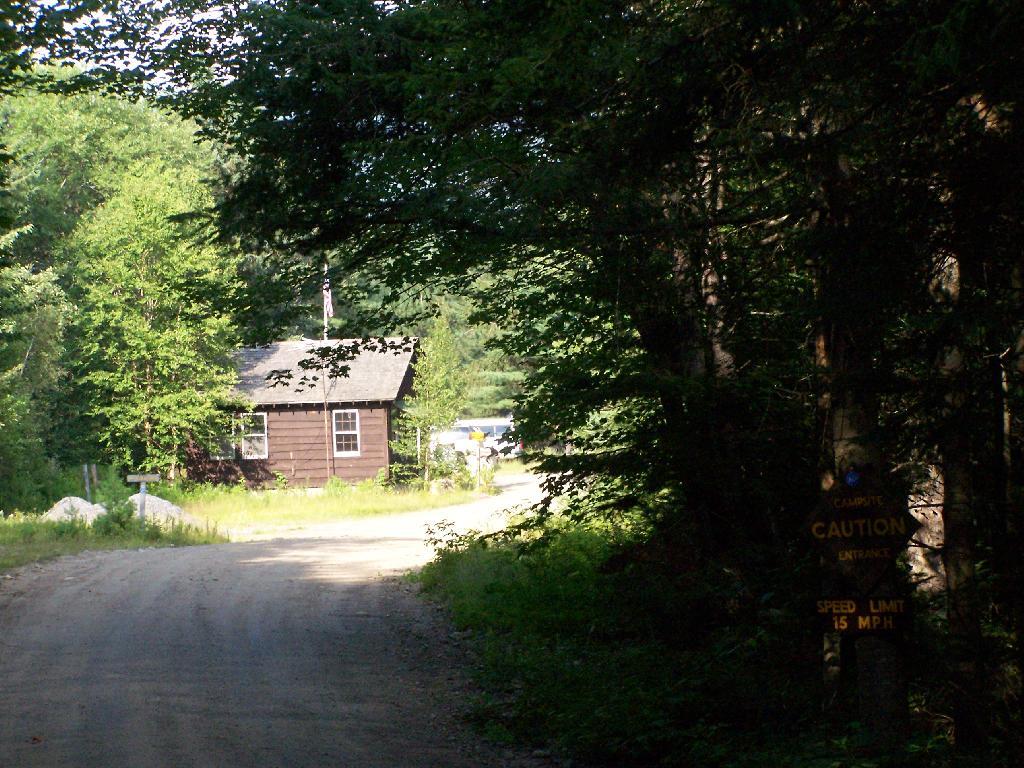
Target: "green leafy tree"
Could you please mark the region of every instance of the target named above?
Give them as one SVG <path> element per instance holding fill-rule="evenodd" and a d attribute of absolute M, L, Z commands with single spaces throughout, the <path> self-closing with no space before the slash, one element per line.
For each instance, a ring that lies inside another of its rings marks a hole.
<path fill-rule="evenodd" d="M 12 117 L 12 106 L 37 97 L 32 89 L 52 81 L 55 72 L 36 69 L 36 57 L 46 45 L 55 44 L 82 17 L 95 11 L 100 3 L 89 0 L 51 5 L 16 0 L 0 4 L 0 511 L 39 509 L 51 500 L 58 467 L 51 461 L 53 443 L 75 442 L 51 405 L 61 400 L 60 381 L 63 373 L 64 333 L 69 309 L 59 271 L 48 268 L 53 262 L 51 253 L 41 258 L 27 255 L 35 251 L 31 245 L 40 233 L 47 233 L 47 212 L 26 204 L 27 177 L 39 158 L 24 162 L 25 136 L 45 143 L 50 135 L 59 134 L 67 115 L 53 109 L 47 124 L 25 125 Z M 66 176 L 50 180 L 50 190 L 63 200 L 91 190 L 91 185 Z M 66 146 L 89 141 L 89 133 L 65 132 Z"/>
<path fill-rule="evenodd" d="M 0 104 L 0 118 L 7 147 L 13 158 L 9 188 L 13 215 L 32 226 L 11 246 L 11 255 L 24 265 L 51 266 L 57 256 L 58 242 L 72 231 L 80 219 L 119 190 L 124 169 L 157 156 L 169 166 L 189 167 L 211 178 L 215 173 L 214 152 L 195 142 L 195 126 L 141 103 L 91 93 L 66 95 L 27 89 Z M 38 70 L 62 83 L 73 77 L 74 70 Z"/>
<path fill-rule="evenodd" d="M 426 338 L 422 339 L 414 365 L 414 394 L 406 401 L 406 423 L 413 430 L 419 430 L 421 437 L 421 448 L 425 451 L 432 432 L 449 429 L 464 409 L 467 384 L 467 378 L 448 316 L 442 312 L 434 321 Z M 425 452 L 417 457 L 417 463 L 424 467 L 427 480 L 429 476 L 430 459 Z"/>
<path fill-rule="evenodd" d="M 231 315 L 225 308 L 237 287 L 236 264 L 223 251 L 203 241 L 181 217 L 209 206 L 213 199 L 195 170 L 150 163 L 128 168 L 115 195 L 81 221 L 68 240 L 65 253 L 76 272 L 79 310 L 74 327 L 78 348 L 77 372 L 85 385 L 91 414 L 100 419 L 100 437 L 116 462 L 135 467 L 167 470 L 173 478 L 179 468 L 189 439 L 205 439 L 222 432 L 223 412 L 235 374 L 229 355 L 235 339 Z"/>
<path fill-rule="evenodd" d="M 28 510 L 38 508 L 47 502 L 48 486 L 54 480 L 55 470 L 46 459 L 45 437 L 52 426 L 49 416 L 39 405 L 56 387 L 63 347 L 63 329 L 69 311 L 64 296 L 52 272 L 33 273 L 22 266 L 0 267 L 0 410 L 0 510 L 7 512 L 17 509 Z"/>
<path fill-rule="evenodd" d="M 56 337 L 64 353 L 49 360 L 56 384 L 33 394 L 32 412 L 36 413 L 45 449 L 35 460 L 46 464 L 48 456 L 64 464 L 98 460 L 107 455 L 100 438 L 103 418 L 96 409 L 96 390 L 86 386 L 85 374 L 90 363 L 82 357 L 78 336 L 89 321 L 81 316 L 92 305 L 82 301 L 82 293 L 102 291 L 102 282 L 83 287 L 89 280 L 67 244 L 72 232 L 98 214 L 99 208 L 123 191 L 127 169 L 136 174 L 152 174 L 157 166 L 185 168 L 189 186 L 200 180 L 205 188 L 213 190 L 219 159 L 210 146 L 196 143 L 195 126 L 144 104 L 95 93 L 63 94 L 77 73 L 71 69 L 33 69 L 30 84 L 0 104 L 3 133 L 12 152 L 7 207 L 12 226 L 19 226 L 19 235 L 5 251 L 6 259 L 34 271 L 51 270 L 61 290 L 74 296 L 77 320 Z M 220 309 L 238 313 L 252 306 L 233 292 L 218 298 Z M 225 243 L 217 246 L 231 274 L 234 250 Z M 159 172 L 153 183 L 171 178 L 170 174 Z M 212 202 L 207 193 L 199 202 L 203 206 Z M 44 83 L 54 92 L 41 91 Z M 182 226 L 179 233 L 184 236 L 188 228 Z"/>
<path fill-rule="evenodd" d="M 75 35 L 69 33 L 82 18 L 96 12 L 101 7 L 103 0 L 73 0 L 57 4 L 41 3 L 34 0 L 6 0 L 0 6 L 0 93 L 11 93 L 19 91 L 27 85 L 47 78 L 39 76 L 35 69 L 38 58 L 50 47 L 60 47 L 62 43 L 75 44 Z"/>

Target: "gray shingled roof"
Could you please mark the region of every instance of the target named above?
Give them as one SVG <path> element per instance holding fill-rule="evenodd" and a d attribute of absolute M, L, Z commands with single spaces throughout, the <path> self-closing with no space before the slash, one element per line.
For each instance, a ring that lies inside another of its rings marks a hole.
<path fill-rule="evenodd" d="M 289 404 L 322 402 L 324 398 L 320 378 L 322 371 L 316 367 L 305 371 L 299 361 L 314 359 L 317 349 L 343 347 L 350 348 L 360 344 L 360 340 L 346 339 L 342 340 L 308 340 L 277 342 L 265 347 L 251 347 L 240 349 L 237 355 L 239 378 L 236 391 L 256 404 Z M 388 346 L 398 346 L 398 351 L 361 348 L 353 359 L 339 364 L 349 368 L 347 376 L 328 376 L 327 400 L 331 402 L 363 402 L 396 400 L 399 396 L 412 359 L 414 339 L 388 338 Z"/>

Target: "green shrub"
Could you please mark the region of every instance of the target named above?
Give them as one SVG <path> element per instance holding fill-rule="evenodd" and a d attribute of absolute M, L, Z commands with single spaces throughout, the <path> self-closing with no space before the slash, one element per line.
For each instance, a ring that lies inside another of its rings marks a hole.
<path fill-rule="evenodd" d="M 422 477 L 420 476 L 419 469 L 414 464 L 402 462 L 391 463 L 389 468 L 388 479 L 389 484 L 396 487 L 422 487 Z"/>
<path fill-rule="evenodd" d="M 479 485 L 485 488 L 489 488 L 493 486 L 496 473 L 495 465 L 491 463 L 481 464 L 479 480 Z"/>
<path fill-rule="evenodd" d="M 143 529 L 143 525 L 136 515 L 133 505 L 126 501 L 110 503 L 107 513 L 99 516 L 93 521 L 92 526 L 94 532 L 101 536 L 116 537 L 121 537 L 131 534 L 140 534 Z"/>
<path fill-rule="evenodd" d="M 81 520 L 75 519 L 70 520 L 64 520 L 54 523 L 53 531 L 55 538 L 67 538 L 72 539 L 81 537 L 88 532 L 89 524 Z"/>
<path fill-rule="evenodd" d="M 820 721 L 815 683 L 820 667 L 817 627 L 798 597 L 786 602 L 769 594 L 757 600 L 737 592 L 736 582 L 724 568 L 670 569 L 624 531 L 606 527 L 563 529 L 553 526 L 539 540 L 483 541 L 450 535 L 442 528 L 432 533 L 440 551 L 419 577 L 425 588 L 446 602 L 458 627 L 472 630 L 485 694 L 477 704 L 474 718 L 482 731 L 531 744 L 549 744 L 595 764 L 625 767 L 682 766 L 697 768 L 866 768 L 886 764 L 858 756 L 857 730 Z M 943 739 L 922 733 L 898 765 L 942 765 L 947 745 Z"/>
<path fill-rule="evenodd" d="M 465 458 L 460 454 L 444 446 L 437 446 L 430 454 L 428 458 L 430 470 L 429 474 L 431 479 L 456 478 L 463 473 L 468 474 Z"/>
<path fill-rule="evenodd" d="M 112 466 L 98 467 L 98 481 L 93 490 L 93 498 L 94 502 L 102 504 L 110 510 L 121 504 L 131 504 L 128 500 L 131 495 L 137 492 L 137 486 L 125 484 L 120 469 Z"/>
<path fill-rule="evenodd" d="M 110 513 L 100 516 L 91 524 L 76 519 L 54 522 L 41 520 L 37 516 L 17 514 L 0 520 L 0 571 L 29 563 L 90 549 L 111 549 L 144 546 L 172 546 L 211 543 L 226 540 L 215 530 L 202 530 L 179 523 L 168 524 L 150 523 L 143 526 L 123 504 Z"/>
<path fill-rule="evenodd" d="M 366 478 L 355 484 L 355 488 L 359 491 L 364 493 L 373 491 L 381 487 L 376 478 Z"/>

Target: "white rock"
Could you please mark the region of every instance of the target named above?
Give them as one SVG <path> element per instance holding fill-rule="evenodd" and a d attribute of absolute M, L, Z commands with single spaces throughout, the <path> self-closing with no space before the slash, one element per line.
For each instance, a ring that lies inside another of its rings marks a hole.
<path fill-rule="evenodd" d="M 147 519 L 151 520 L 155 519 L 167 521 L 179 521 L 195 525 L 195 520 L 180 507 L 166 500 L 152 494 L 146 494 L 145 514 Z M 128 498 L 137 512 L 141 493 L 136 493 Z"/>
<path fill-rule="evenodd" d="M 63 498 L 52 506 L 42 517 L 43 520 L 54 521 L 68 520 L 77 518 L 90 523 L 99 516 L 106 513 L 106 509 L 101 504 L 92 504 L 80 497 L 69 496 Z"/>

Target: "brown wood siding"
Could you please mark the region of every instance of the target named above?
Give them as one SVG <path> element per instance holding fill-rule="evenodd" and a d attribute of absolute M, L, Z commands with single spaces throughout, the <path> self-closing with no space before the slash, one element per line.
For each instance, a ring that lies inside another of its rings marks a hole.
<path fill-rule="evenodd" d="M 352 457 L 333 456 L 333 444 L 330 458 L 331 468 L 328 472 L 327 440 L 334 440 L 330 430 L 325 438 L 323 406 L 281 406 L 267 407 L 268 453 L 267 466 L 271 473 L 281 472 L 291 484 L 321 487 L 330 475 L 349 481 L 357 481 L 376 477 L 380 470 L 388 466 L 390 458 L 388 440 L 388 404 L 380 404 L 372 407 L 360 404 L 330 403 L 329 414 L 336 410 L 357 410 L 359 415 L 359 455 Z"/>
<path fill-rule="evenodd" d="M 333 440 L 333 435 L 329 430 L 325 439 L 324 407 L 314 405 L 257 406 L 252 412 L 267 414 L 268 459 L 215 461 L 198 454 L 189 464 L 190 477 L 218 482 L 234 482 L 243 475 L 251 485 L 273 484 L 275 473 L 282 473 L 290 485 L 322 487 L 330 475 L 352 482 L 373 478 L 390 463 L 389 432 L 391 403 L 360 404 L 329 403 L 329 413 L 338 410 L 357 410 L 359 415 L 359 456 L 348 457 L 330 455 L 331 468 L 328 472 L 327 440 Z"/>

